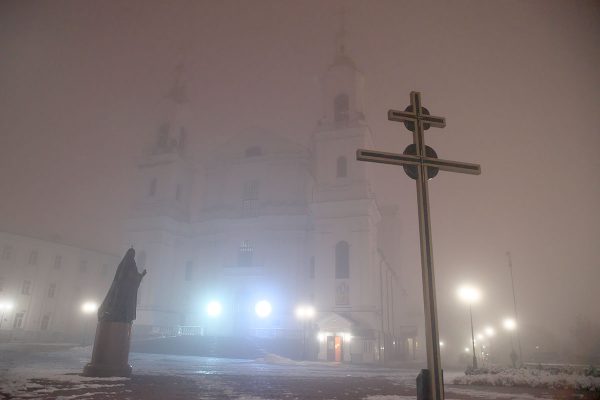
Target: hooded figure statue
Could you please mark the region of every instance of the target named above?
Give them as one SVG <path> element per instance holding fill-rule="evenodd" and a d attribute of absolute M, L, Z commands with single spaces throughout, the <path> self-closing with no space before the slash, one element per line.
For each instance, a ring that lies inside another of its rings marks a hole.
<path fill-rule="evenodd" d="M 137 292 L 142 279 L 146 273 L 146 269 L 141 273 L 138 272 L 135 260 L 135 250 L 130 247 L 118 267 L 114 279 L 108 292 L 98 311 L 98 321 L 123 322 L 130 323 L 136 318 Z"/>

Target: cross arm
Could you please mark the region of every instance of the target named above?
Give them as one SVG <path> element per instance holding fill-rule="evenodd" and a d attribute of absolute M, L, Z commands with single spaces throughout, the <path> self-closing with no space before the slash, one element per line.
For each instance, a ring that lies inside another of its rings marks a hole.
<path fill-rule="evenodd" d="M 423 114 L 418 116 L 413 112 L 402 111 L 390 109 L 388 112 L 388 120 L 392 121 L 403 122 L 414 122 L 418 120 L 422 121 L 430 126 L 442 128 L 446 125 L 444 117 L 440 117 Z"/>
<path fill-rule="evenodd" d="M 434 167 L 446 171 L 478 175 L 482 172 L 479 164 L 467 163 L 440 159 L 428 157 L 422 157 L 414 155 L 408 155 L 369 150 L 361 149 L 357 149 L 357 160 L 362 161 L 374 162 L 386 164 L 399 165 L 412 165 L 417 166 L 421 164 L 430 167 Z"/>

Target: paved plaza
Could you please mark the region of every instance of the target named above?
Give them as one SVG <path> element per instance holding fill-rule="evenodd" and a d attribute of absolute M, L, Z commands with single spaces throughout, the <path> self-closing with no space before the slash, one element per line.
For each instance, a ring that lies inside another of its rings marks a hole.
<path fill-rule="evenodd" d="M 297 362 L 273 356 L 255 360 L 247 360 L 134 353 L 129 357 L 134 369 L 134 375 L 131 379 L 121 378 L 86 378 L 79 375 L 84 365 L 90 360 L 90 347 L 72 347 L 53 345 L 36 345 L 0 344 L 0 399 L 142 399 L 146 400 L 183 399 L 352 399 L 383 400 L 416 399 L 415 379 L 418 372 L 417 368 L 389 368 L 360 366 L 336 363 Z M 593 399 L 593 395 L 579 393 L 554 391 L 545 389 L 484 387 L 454 385 L 449 383 L 462 372 L 446 371 L 446 399 Z"/>

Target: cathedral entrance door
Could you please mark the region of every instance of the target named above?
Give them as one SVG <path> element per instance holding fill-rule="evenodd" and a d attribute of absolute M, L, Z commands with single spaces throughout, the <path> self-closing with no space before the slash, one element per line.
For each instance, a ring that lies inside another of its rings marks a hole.
<path fill-rule="evenodd" d="M 342 346 L 343 342 L 341 336 L 327 336 L 327 360 L 329 361 L 342 362 Z"/>
<path fill-rule="evenodd" d="M 241 289 L 236 293 L 234 307 L 234 336 L 247 336 L 250 332 L 250 322 L 249 317 L 251 310 L 249 305 L 250 303 L 250 298 L 249 294 L 245 289 Z"/>

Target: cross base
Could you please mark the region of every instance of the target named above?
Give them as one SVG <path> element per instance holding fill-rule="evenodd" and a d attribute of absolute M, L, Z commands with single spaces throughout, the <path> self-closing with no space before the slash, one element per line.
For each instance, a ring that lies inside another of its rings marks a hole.
<path fill-rule="evenodd" d="M 417 400 L 429 400 L 433 399 L 431 391 L 431 375 L 429 369 L 422 369 L 418 375 L 416 379 L 417 387 Z M 442 376 L 442 382 L 443 380 L 443 370 L 441 370 Z M 442 384 L 442 393 L 444 393 L 444 389 Z"/>

